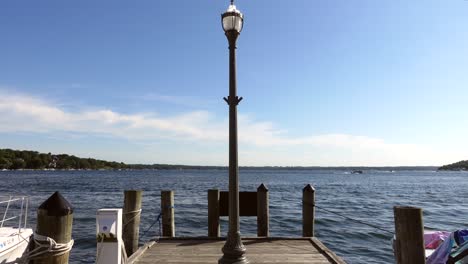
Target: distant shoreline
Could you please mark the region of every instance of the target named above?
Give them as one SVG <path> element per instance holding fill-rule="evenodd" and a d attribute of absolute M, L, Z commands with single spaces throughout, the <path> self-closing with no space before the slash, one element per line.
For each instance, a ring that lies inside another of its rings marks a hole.
<path fill-rule="evenodd" d="M 340 166 L 332 167 L 310 166 L 311 167 L 297 166 L 240 166 L 239 170 L 279 170 L 302 171 L 309 170 L 326 171 L 330 170 L 347 171 L 353 171 L 357 170 L 368 171 L 386 171 L 390 172 L 395 171 L 434 171 L 438 170 L 438 166 L 409 166 L 387 167 L 365 167 L 361 166 L 351 167 L 344 167 Z M 128 171 L 155 170 L 228 170 L 228 166 L 208 166 L 174 165 L 164 165 L 163 167 L 159 168 L 154 165 L 146 165 L 149 167 L 141 168 L 123 168 L 119 169 L 113 168 L 89 169 L 72 169 L 74 168 L 62 169 L 47 168 L 41 169 L 2 169 L 1 171 Z"/>
<path fill-rule="evenodd" d="M 40 153 L 36 151 L 4 149 L 0 149 L 0 171 L 30 170 L 45 171 L 62 170 L 66 171 L 95 170 L 171 170 L 183 170 L 187 169 L 200 170 L 208 169 L 213 170 L 227 170 L 229 166 L 214 166 L 170 164 L 126 164 L 122 162 L 108 161 L 89 158 L 82 158 L 66 154 Z M 319 170 L 366 171 L 372 170 L 387 171 L 410 170 L 437 170 L 441 168 L 435 166 L 240 166 L 240 170 L 294 170 L 298 171 L 303 170 Z"/>

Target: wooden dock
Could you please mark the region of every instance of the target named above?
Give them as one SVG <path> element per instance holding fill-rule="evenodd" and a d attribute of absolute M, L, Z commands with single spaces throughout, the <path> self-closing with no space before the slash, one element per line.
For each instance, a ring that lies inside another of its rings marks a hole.
<path fill-rule="evenodd" d="M 277 238 L 270 237 L 266 238 L 244 238 L 243 243 L 247 250 L 246 255 L 251 264 L 260 263 L 264 264 L 269 263 L 283 263 L 281 264 L 296 263 L 325 264 L 327 263 L 338 264 L 344 264 L 346 263 L 325 246 L 317 238 Z M 218 263 L 218 259 L 222 257 L 221 250 L 224 244 L 224 239 L 220 238 L 163 238 L 156 242 L 151 242 L 140 248 L 129 260 L 128 264 L 148 264 L 165 263 L 180 264 L 184 263 L 197 264 L 213 264 Z"/>
<path fill-rule="evenodd" d="M 227 206 L 218 190 L 209 190 L 208 195 L 208 237 L 175 237 L 174 210 L 173 191 L 161 191 L 161 212 L 152 226 L 160 221 L 163 237 L 155 241 L 148 242 L 134 252 L 139 243 L 139 227 L 141 207 L 141 191 L 125 191 L 124 212 L 126 220 L 122 221 L 122 209 L 102 209 L 98 211 L 97 222 L 97 238 L 103 238 L 97 241 L 97 263 L 115 263 L 138 264 L 163 263 L 216 264 L 222 256 L 222 248 L 225 243 L 225 238 L 220 237 L 219 217 L 225 214 L 223 208 Z M 244 202 L 257 205 L 252 207 L 244 206 L 244 215 L 250 216 L 257 215 L 257 223 L 258 237 L 241 239 L 247 250 L 246 255 L 251 264 L 258 263 L 308 263 L 312 264 L 317 263 L 346 264 L 343 260 L 314 237 L 315 195 L 315 189 L 309 184 L 303 190 L 303 237 L 269 237 L 268 190 L 262 183 L 255 194 L 249 193 L 244 193 Z M 44 251 L 42 256 L 33 260 L 34 264 L 45 263 L 68 263 L 69 253 L 72 246 L 71 234 L 73 218 L 73 210 L 69 202 L 57 192 L 50 197 L 38 208 L 36 233 L 59 242 L 60 247 L 54 247 L 55 252 L 59 251 L 64 254 L 56 254 L 52 251 Z M 394 206 L 395 228 L 394 251 L 397 264 L 416 264 L 425 263 L 424 234 L 424 227 L 421 208 L 401 206 Z M 127 257 L 121 257 L 122 248 L 124 253 L 128 250 L 131 254 L 127 261 L 122 260 Z M 106 244 L 107 253 L 101 255 L 109 258 L 99 258 L 102 248 Z M 129 228 L 122 228 L 122 222 L 126 223 Z M 108 229 L 109 223 L 117 230 Z M 378 227 L 366 224 L 374 228 Z"/>

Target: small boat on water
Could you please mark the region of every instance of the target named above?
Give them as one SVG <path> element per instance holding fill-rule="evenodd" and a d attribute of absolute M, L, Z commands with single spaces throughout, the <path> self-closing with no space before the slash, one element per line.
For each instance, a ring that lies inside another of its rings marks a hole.
<path fill-rule="evenodd" d="M 350 173 L 353 174 L 361 174 L 364 172 L 361 170 L 354 170 Z"/>
<path fill-rule="evenodd" d="M 31 237 L 33 234 L 33 230 L 27 227 L 28 197 L 4 197 L 0 199 L 0 223 L 0 263 L 18 263 L 18 260 L 22 258 L 26 251 Z"/>

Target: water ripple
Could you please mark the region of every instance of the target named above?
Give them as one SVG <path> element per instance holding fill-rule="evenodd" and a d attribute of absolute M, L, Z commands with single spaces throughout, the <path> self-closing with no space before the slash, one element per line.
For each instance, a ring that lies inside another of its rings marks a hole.
<path fill-rule="evenodd" d="M 393 173 L 370 171 L 360 175 L 348 174 L 343 171 L 298 170 L 284 171 L 263 169 L 265 170 L 240 170 L 240 190 L 254 191 L 261 182 L 269 188 L 270 202 L 270 236 L 302 236 L 302 190 L 307 183 L 313 184 L 316 189 L 316 204 L 331 211 L 378 226 L 386 230 L 393 231 L 393 205 L 409 205 L 423 207 L 425 226 L 443 230 L 454 230 L 463 228 L 468 221 L 468 216 L 462 213 L 468 200 L 466 173 L 435 173 L 427 171 L 400 171 Z M 226 170 L 175 170 L 149 171 L 51 171 L 47 172 L 35 171 L 0 172 L 0 195 L 26 194 L 31 197 L 30 208 L 36 208 L 55 191 L 60 191 L 75 207 L 73 233 L 75 244 L 71 254 L 70 263 L 94 263 L 95 253 L 95 215 L 99 208 L 118 208 L 123 206 L 123 189 L 144 189 L 141 233 L 148 229 L 160 213 L 160 191 L 169 189 L 175 191 L 175 216 L 177 236 L 205 236 L 207 232 L 207 190 L 216 188 L 226 190 L 228 186 Z M 349 220 L 317 208 L 316 213 L 316 236 L 349 263 L 393 263 L 393 258 L 390 240 L 392 235 Z M 241 217 L 241 231 L 244 236 L 256 236 L 256 217 Z M 157 234 L 158 227 L 156 224 L 150 232 L 141 237 L 141 241 L 146 241 Z M 228 225 L 227 217 L 221 217 L 222 236 L 226 234 Z M 30 223 L 35 224 L 35 214 L 31 211 Z"/>

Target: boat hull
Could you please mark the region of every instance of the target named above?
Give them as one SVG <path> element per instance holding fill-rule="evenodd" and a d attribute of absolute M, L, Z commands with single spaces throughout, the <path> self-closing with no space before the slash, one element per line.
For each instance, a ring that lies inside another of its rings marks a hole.
<path fill-rule="evenodd" d="M 15 228 L 3 227 L 0 230 L 0 263 L 14 263 L 14 261 L 22 257 L 26 251 L 29 243 L 30 238 L 33 233 L 32 229 L 26 228 L 20 229 Z"/>

